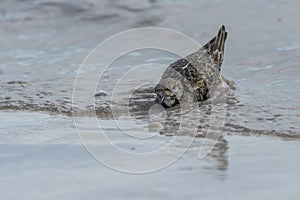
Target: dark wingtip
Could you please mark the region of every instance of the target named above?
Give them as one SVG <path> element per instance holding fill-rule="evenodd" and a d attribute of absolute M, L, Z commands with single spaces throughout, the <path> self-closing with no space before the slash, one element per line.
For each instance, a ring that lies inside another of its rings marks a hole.
<path fill-rule="evenodd" d="M 209 41 L 208 43 L 203 46 L 203 48 L 209 50 L 210 53 L 213 53 L 216 49 L 223 53 L 224 49 L 224 45 L 227 38 L 228 33 L 226 31 L 225 25 L 222 25 L 219 30 L 216 36 Z"/>
<path fill-rule="evenodd" d="M 225 32 L 223 33 L 227 34 L 226 30 L 225 25 L 222 25 L 219 30 L 218 33 L 219 35 L 221 32 Z"/>
<path fill-rule="evenodd" d="M 220 69 L 222 63 L 224 54 L 224 50 L 225 42 L 227 37 L 227 33 L 225 29 L 225 25 L 222 25 L 219 30 L 216 36 L 212 39 L 205 45 L 202 47 L 205 49 L 207 49 L 214 59 L 214 60 L 218 65 Z"/>

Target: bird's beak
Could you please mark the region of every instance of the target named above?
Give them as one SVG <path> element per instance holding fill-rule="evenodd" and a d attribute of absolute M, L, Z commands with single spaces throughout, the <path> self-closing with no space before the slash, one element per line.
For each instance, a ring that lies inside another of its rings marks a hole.
<path fill-rule="evenodd" d="M 165 94 L 160 94 L 160 99 L 159 103 L 162 104 L 165 98 Z"/>

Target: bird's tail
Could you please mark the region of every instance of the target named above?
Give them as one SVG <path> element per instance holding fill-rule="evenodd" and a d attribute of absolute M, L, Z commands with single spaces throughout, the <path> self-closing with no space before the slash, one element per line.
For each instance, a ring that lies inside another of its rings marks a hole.
<path fill-rule="evenodd" d="M 219 30 L 217 36 L 216 36 L 212 39 L 206 44 L 202 47 L 205 49 L 211 54 L 215 61 L 218 65 L 220 68 L 223 60 L 224 53 L 224 49 L 225 43 L 227 37 L 227 33 L 223 24 L 222 26 Z"/>

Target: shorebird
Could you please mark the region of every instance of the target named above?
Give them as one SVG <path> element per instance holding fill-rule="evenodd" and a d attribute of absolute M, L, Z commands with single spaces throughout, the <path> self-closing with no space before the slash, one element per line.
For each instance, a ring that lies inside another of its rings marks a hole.
<path fill-rule="evenodd" d="M 219 30 L 216 36 L 196 52 L 189 55 L 184 58 L 180 59 L 168 66 L 168 68 L 163 73 L 159 82 L 155 88 L 155 92 L 157 95 L 155 102 L 160 104 L 166 108 L 174 107 L 182 102 L 188 103 L 204 101 L 210 97 L 210 90 L 215 84 L 221 80 L 221 73 L 220 73 L 224 55 L 224 47 L 227 35 L 224 24 Z"/>

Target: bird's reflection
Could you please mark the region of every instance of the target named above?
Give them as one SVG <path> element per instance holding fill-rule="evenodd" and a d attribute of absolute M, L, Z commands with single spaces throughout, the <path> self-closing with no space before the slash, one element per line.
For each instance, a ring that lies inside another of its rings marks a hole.
<path fill-rule="evenodd" d="M 209 171 L 215 172 L 219 179 L 224 180 L 226 179 L 226 172 L 228 169 L 229 160 L 228 157 L 228 148 L 229 150 L 228 142 L 222 137 L 221 136 L 218 142 L 217 142 L 212 150 L 204 160 L 206 164 L 206 166 L 202 168 Z"/>
<path fill-rule="evenodd" d="M 187 156 L 193 156 L 188 164 L 186 162 L 183 170 L 206 170 L 210 173 L 215 174 L 218 178 L 222 180 L 226 179 L 226 172 L 228 168 L 228 143 L 222 136 L 218 137 L 212 147 L 212 149 L 206 157 L 202 159 L 197 158 L 201 146 L 206 139 L 206 135 L 211 127 L 211 121 L 213 113 L 213 107 L 211 103 L 207 102 L 202 104 L 201 106 L 197 105 L 198 112 L 188 112 L 182 113 L 180 106 L 166 110 L 158 105 L 154 103 L 155 96 L 152 92 L 153 88 L 148 88 L 146 92 L 142 89 L 135 92 L 133 97 L 130 99 L 129 108 L 131 117 L 138 123 L 144 122 L 148 123 L 149 131 L 157 131 L 162 135 L 171 136 L 190 136 L 196 138 L 191 148 L 192 153 Z M 175 148 L 184 148 L 179 145 Z"/>

